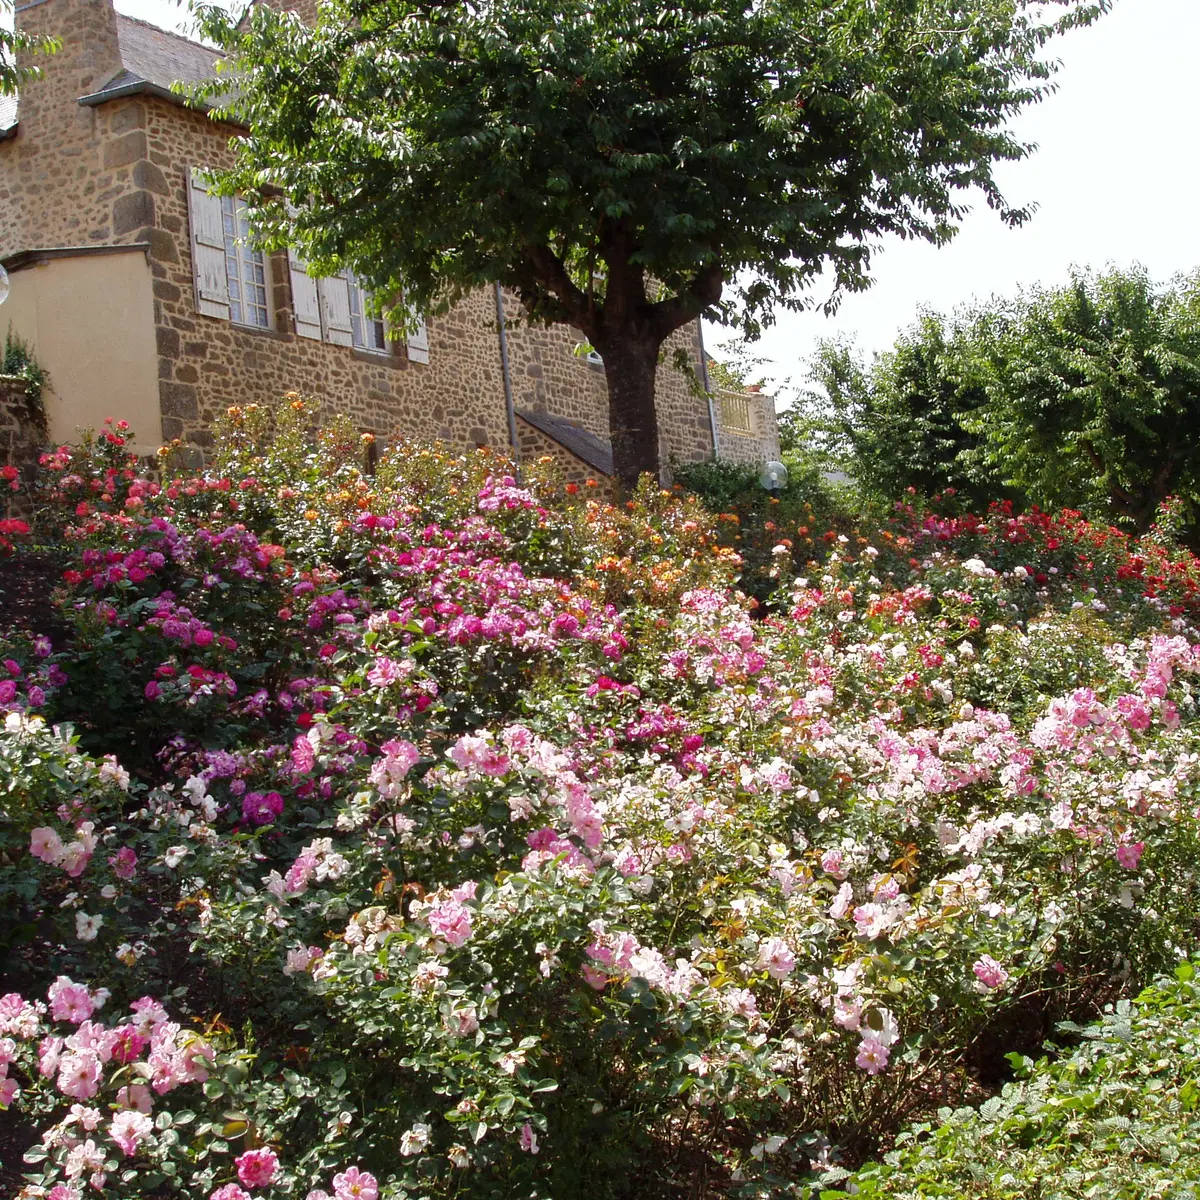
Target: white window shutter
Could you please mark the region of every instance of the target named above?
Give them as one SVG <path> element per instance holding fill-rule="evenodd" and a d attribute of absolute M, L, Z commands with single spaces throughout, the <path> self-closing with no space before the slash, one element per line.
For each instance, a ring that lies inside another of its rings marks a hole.
<path fill-rule="evenodd" d="M 326 340 L 337 345 L 353 346 L 348 275 L 344 272 L 337 275 L 323 278 L 319 282 L 319 293 L 321 301 L 321 310 Z"/>
<path fill-rule="evenodd" d="M 197 310 L 203 314 L 228 320 L 230 316 L 225 245 L 220 197 L 210 196 L 206 189 L 207 175 L 198 168 L 192 168 L 188 187 L 191 246 Z"/>
<path fill-rule="evenodd" d="M 428 330 L 424 317 L 416 315 L 416 323 L 407 334 L 407 351 L 409 360 L 413 362 L 428 364 L 430 360 Z M 414 314 L 409 314 L 411 320 Z"/>
<path fill-rule="evenodd" d="M 318 288 L 318 281 L 308 274 L 305 262 L 289 247 L 288 256 L 293 315 L 296 335 L 320 341 L 323 337 L 321 310 Z"/>

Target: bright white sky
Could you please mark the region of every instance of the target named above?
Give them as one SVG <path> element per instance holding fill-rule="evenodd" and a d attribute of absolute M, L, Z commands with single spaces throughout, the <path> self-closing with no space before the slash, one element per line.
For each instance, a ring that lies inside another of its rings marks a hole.
<path fill-rule="evenodd" d="M 867 353 L 886 348 L 924 305 L 946 312 L 973 299 L 1014 292 L 1022 284 L 1063 282 L 1071 266 L 1144 265 L 1159 280 L 1200 266 L 1200 159 L 1196 130 L 1200 109 L 1200 0 L 1116 0 L 1114 11 L 1091 27 L 1060 40 L 1052 50 L 1063 62 L 1057 93 L 1018 119 L 1016 133 L 1040 146 L 1031 159 L 999 168 L 1000 183 L 1012 203 L 1037 202 L 1039 211 L 1025 228 L 1009 231 L 983 203 L 969 216 L 957 238 L 947 247 L 887 241 L 874 259 L 875 285 L 867 292 L 847 298 L 833 319 L 813 313 L 782 315 L 754 349 L 769 364 L 763 369 L 776 383 L 803 378 L 803 361 L 821 337 L 851 336 Z M 186 6 L 173 0 L 117 0 L 117 10 L 171 28 L 185 28 L 188 21 Z M 708 330 L 709 348 L 718 348 L 726 333 L 716 328 Z"/>
<path fill-rule="evenodd" d="M 849 336 L 867 353 L 887 348 L 923 305 L 946 313 L 971 299 L 1015 292 L 1021 285 L 1064 282 L 1072 265 L 1096 267 L 1141 263 L 1159 280 L 1200 266 L 1200 162 L 1196 123 L 1200 115 L 1200 0 L 1117 0 L 1112 12 L 1090 28 L 1060 39 L 1052 51 L 1062 62 L 1058 92 L 1021 116 L 1015 125 L 1018 135 L 1040 148 L 1024 162 L 1002 165 L 997 174 L 1009 202 L 1037 202 L 1039 210 L 1025 227 L 1011 231 L 981 202 L 953 242 L 943 248 L 892 239 L 874 259 L 874 287 L 846 299 L 833 319 L 816 314 L 783 314 L 755 348 L 776 380 L 804 378 L 802 362 L 821 337 Z M 716 328 L 706 331 L 710 345 L 718 346 L 727 333 Z"/>

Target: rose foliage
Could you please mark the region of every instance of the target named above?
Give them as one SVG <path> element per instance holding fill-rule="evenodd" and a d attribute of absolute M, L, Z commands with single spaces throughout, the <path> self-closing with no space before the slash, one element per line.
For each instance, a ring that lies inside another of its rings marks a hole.
<path fill-rule="evenodd" d="M 969 1099 L 981 1047 L 1023 1012 L 1088 1015 L 1196 950 L 1200 651 L 1195 560 L 1154 537 L 1136 542 L 1070 514 L 951 516 L 907 505 L 879 527 L 776 548 L 772 599 L 757 606 L 733 586 L 741 561 L 697 502 L 644 487 L 622 504 L 529 470 L 521 482 L 486 452 L 457 460 L 409 445 L 382 455 L 370 476 L 359 437 L 337 420 L 310 434 L 313 413 L 298 398 L 278 410 L 231 410 L 208 473 L 140 475 L 120 426 L 46 456 L 38 538 L 56 545 L 61 579 L 44 629 L 9 631 L 0 683 L 0 935 L 5 941 L 0 1027 L 7 1179 L 20 1197 L 203 1198 L 804 1196 L 834 1186 L 885 1138 L 947 1097 Z"/>

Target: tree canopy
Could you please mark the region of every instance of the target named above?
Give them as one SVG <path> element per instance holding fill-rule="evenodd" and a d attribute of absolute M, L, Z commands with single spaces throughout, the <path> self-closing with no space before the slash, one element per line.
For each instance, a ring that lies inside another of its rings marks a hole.
<path fill-rule="evenodd" d="M 983 506 L 1003 493 L 1004 475 L 987 467 L 982 456 L 983 436 L 964 427 L 966 415 L 988 400 L 985 391 L 968 372 L 970 327 L 956 327 L 935 313 L 926 312 L 868 367 L 848 344 L 832 341 L 821 344 L 811 363 L 814 388 L 788 422 L 810 427 L 805 439 L 822 438 L 834 451 L 841 465 L 867 492 L 892 499 L 911 486 L 927 496 L 951 488 Z"/>
<path fill-rule="evenodd" d="M 1200 272 L 1157 287 L 1141 267 L 1075 273 L 1065 286 L 1033 288 L 1012 299 L 996 298 L 948 318 L 925 314 L 868 368 L 847 345 L 828 343 L 820 348 L 812 366 L 815 389 L 802 407 L 800 419 L 815 420 L 861 486 L 881 496 L 894 497 L 910 485 L 927 494 L 953 487 L 980 503 L 1007 493 L 1046 507 L 1068 506 L 1145 530 L 1168 495 L 1178 495 L 1193 522 L 1200 505 Z"/>
<path fill-rule="evenodd" d="M 1091 274 L 1079 271 L 1065 287 L 1034 290 L 1016 301 L 975 315 L 970 369 L 989 400 L 963 415 L 966 428 L 984 438 L 986 460 L 1043 505 L 1107 503 L 1113 514 L 1144 531 L 1167 495 L 1177 494 L 1194 508 L 1200 493 L 1200 272 L 1157 288 L 1142 267 Z"/>
<path fill-rule="evenodd" d="M 350 264 L 367 285 L 436 314 L 479 285 L 497 282 L 519 294 L 527 319 L 577 327 L 604 357 L 616 470 L 627 481 L 659 466 L 653 378 L 665 340 L 702 314 L 755 335 L 777 309 L 808 304 L 807 287 L 824 269 L 837 292 L 867 285 L 872 238 L 888 233 L 943 242 L 954 234 L 971 188 L 1012 224 L 1025 220 L 1029 210 L 1008 204 L 993 178 L 993 165 L 1030 152 L 1005 125 L 1009 117 L 1050 90 L 1054 68 L 1044 49 L 1054 34 L 1095 19 L 1111 0 L 762 0 L 552 0 L 443 4 L 425 0 L 326 0 L 314 28 L 261 4 L 239 22 L 214 6 L 199 5 L 203 30 L 228 51 L 235 87 L 226 79 L 207 90 L 222 115 L 247 127 L 235 166 L 219 186 L 244 193 L 265 244 L 295 243 L 317 270 Z"/>

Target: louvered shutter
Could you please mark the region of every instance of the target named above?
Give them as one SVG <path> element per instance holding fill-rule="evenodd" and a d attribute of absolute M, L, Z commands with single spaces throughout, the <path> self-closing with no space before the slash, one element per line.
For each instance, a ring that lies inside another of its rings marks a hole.
<path fill-rule="evenodd" d="M 292 303 L 295 331 L 298 336 L 320 341 L 323 337 L 321 310 L 318 281 L 307 273 L 306 263 L 289 247 L 288 256 Z"/>
<path fill-rule="evenodd" d="M 344 272 L 337 275 L 323 278 L 319 282 L 319 293 L 326 340 L 337 345 L 353 346 L 349 293 L 348 275 Z"/>
<path fill-rule="evenodd" d="M 410 330 L 407 334 L 407 351 L 409 360 L 413 362 L 428 364 L 430 360 L 428 331 L 425 319 L 417 315 L 415 325 L 410 325 Z M 410 310 L 410 321 L 413 315 Z"/>
<path fill-rule="evenodd" d="M 224 233 L 220 198 L 209 195 L 206 189 L 207 177 L 199 168 L 191 168 L 188 192 L 192 258 L 197 310 L 203 314 L 228 320 L 230 316 Z"/>

